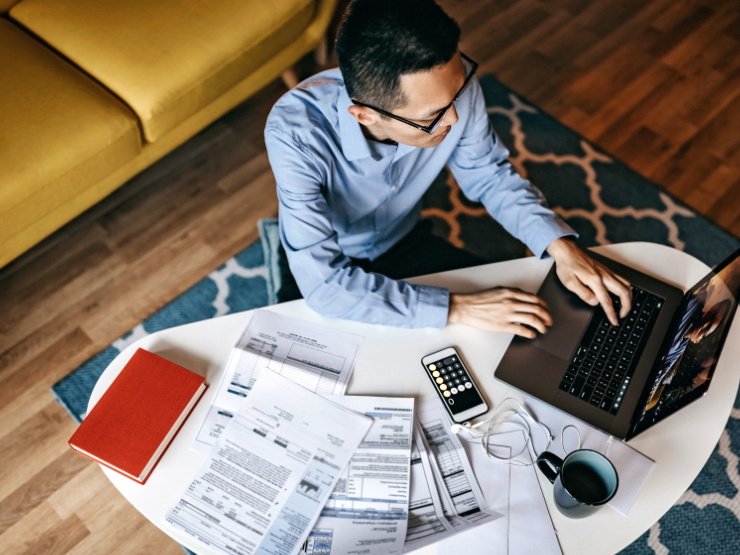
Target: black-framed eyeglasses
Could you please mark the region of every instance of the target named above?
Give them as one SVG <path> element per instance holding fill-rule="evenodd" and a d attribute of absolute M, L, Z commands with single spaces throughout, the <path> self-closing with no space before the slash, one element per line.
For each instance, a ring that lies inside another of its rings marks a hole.
<path fill-rule="evenodd" d="M 445 107 L 436 117 L 430 125 L 426 126 L 416 123 L 373 106 L 352 99 L 352 102 L 356 105 L 369 108 L 383 115 L 404 123 L 432 135 L 438 127 L 446 113 L 452 105 L 455 102 L 461 97 L 469 85 L 479 65 L 463 53 L 460 52 L 462 59 L 469 67 L 463 86 L 461 88 L 455 96 L 452 102 Z"/>

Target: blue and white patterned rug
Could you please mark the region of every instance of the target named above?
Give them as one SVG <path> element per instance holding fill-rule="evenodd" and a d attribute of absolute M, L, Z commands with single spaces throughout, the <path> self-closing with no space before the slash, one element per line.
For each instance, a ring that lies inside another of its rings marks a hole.
<path fill-rule="evenodd" d="M 579 233 L 582 247 L 635 240 L 658 242 L 678 248 L 713 266 L 740 246 L 740 241 L 660 191 L 657 187 L 510 91 L 488 75 L 480 78 L 493 126 L 511 152 L 511 160 L 515 167 L 541 188 L 553 208 Z M 125 347 L 145 335 L 165 328 L 263 306 L 274 302 L 275 273 L 272 268 L 276 238 L 274 224 L 268 222 L 260 230 L 264 241 L 255 243 L 139 325 L 53 387 L 53 393 L 79 423 L 84 415 L 89 397 L 100 374 Z M 704 469 L 681 499 L 660 521 L 619 555 L 739 555 L 740 547 L 740 398 L 718 445 Z M 435 232 L 491 262 L 526 256 L 526 247 L 506 234 L 484 209 L 464 198 L 449 172 L 442 172 L 425 197 L 423 216 L 434 220 Z"/>

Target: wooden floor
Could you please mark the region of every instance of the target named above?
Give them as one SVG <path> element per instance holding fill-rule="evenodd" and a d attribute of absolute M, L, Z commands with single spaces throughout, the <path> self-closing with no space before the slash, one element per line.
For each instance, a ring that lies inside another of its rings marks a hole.
<path fill-rule="evenodd" d="M 276 82 L 0 272 L 0 554 L 181 554 L 177 544 L 142 517 L 112 487 L 97 466 L 72 452 L 65 443 L 77 426 L 48 392 L 50 386 L 257 238 L 256 220 L 277 213 L 274 183 L 264 151 L 262 131 L 268 110 L 285 89 Z M 740 0 L 440 0 L 463 27 L 463 50 L 506 84 L 734 234 L 740 235 Z"/>

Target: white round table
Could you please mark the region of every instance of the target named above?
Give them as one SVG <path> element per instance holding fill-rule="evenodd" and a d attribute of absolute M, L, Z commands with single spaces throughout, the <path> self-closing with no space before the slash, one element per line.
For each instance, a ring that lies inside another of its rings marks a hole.
<path fill-rule="evenodd" d="M 732 363 L 740 358 L 740 329 L 732 326 L 712 384 L 706 396 L 632 440 L 629 444 L 657 462 L 626 517 L 607 507 L 586 520 L 570 520 L 562 516 L 553 505 L 550 483 L 537 473 L 565 554 L 612 555 L 630 544 L 671 508 L 700 472 L 717 443 L 731 411 L 740 379 L 740 365 Z M 168 526 L 162 518 L 192 478 L 205 456 L 189 448 L 213 399 L 232 348 L 255 312 L 247 311 L 155 332 L 131 344 L 110 364 L 95 386 L 88 408 L 92 408 L 139 346 L 205 376 L 210 386 L 144 486 L 138 484 L 101 466 L 113 484 L 140 512 L 172 538 L 202 555 L 208 555 L 212 551 Z M 453 344 L 461 351 L 489 403 L 494 406 L 507 397 L 522 399 L 522 395 L 493 378 L 494 371 L 510 341 L 511 335 L 486 332 L 459 325 L 450 325 L 445 328 L 409 330 L 327 319 L 311 311 L 303 300 L 267 307 L 272 311 L 354 333 L 366 337 L 346 394 L 414 396 L 419 400 L 436 396 L 419 363 L 422 356 Z M 472 292 L 500 285 L 536 292 L 553 261 L 526 258 L 415 278 L 412 282 L 446 287 L 455 292 Z M 671 248 L 649 243 L 629 243 L 593 249 L 685 290 L 708 273 L 708 267 L 691 256 Z M 424 551 L 434 553 L 433 546 Z"/>

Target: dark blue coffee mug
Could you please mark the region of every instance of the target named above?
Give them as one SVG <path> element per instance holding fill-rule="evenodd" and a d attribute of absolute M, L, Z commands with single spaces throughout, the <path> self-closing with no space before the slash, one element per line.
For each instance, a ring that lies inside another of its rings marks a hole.
<path fill-rule="evenodd" d="M 537 458 L 537 466 L 554 486 L 553 494 L 557 508 L 565 516 L 576 519 L 590 516 L 613 498 L 618 488 L 618 475 L 612 463 L 602 454 L 592 450 L 580 449 L 569 453 L 564 460 L 550 452 L 544 452 Z"/>

